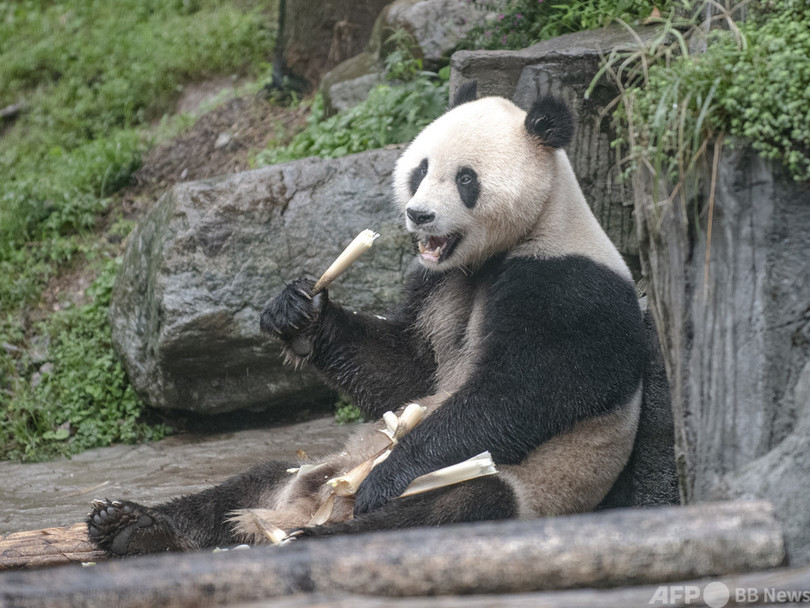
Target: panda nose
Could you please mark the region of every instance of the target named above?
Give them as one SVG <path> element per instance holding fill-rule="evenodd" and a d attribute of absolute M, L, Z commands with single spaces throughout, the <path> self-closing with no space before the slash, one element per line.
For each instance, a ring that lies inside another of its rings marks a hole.
<path fill-rule="evenodd" d="M 425 224 L 430 222 L 434 220 L 436 216 L 433 212 L 419 210 L 417 209 L 409 208 L 406 212 L 408 217 L 414 224 L 419 225 Z"/>

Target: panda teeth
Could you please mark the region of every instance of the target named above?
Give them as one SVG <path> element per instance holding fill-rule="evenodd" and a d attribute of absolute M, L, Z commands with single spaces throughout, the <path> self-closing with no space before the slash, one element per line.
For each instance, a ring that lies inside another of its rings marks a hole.
<path fill-rule="evenodd" d="M 421 257 L 434 262 L 440 261 L 448 247 L 447 246 L 450 240 L 450 237 L 444 236 L 429 236 L 424 240 L 420 240 L 418 244 Z"/>

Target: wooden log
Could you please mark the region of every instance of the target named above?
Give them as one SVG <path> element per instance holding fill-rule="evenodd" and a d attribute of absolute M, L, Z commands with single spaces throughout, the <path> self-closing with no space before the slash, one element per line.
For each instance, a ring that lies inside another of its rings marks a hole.
<path fill-rule="evenodd" d="M 88 539 L 86 523 L 78 523 L 71 526 L 50 528 L 14 533 L 0 537 L 0 571 L 9 569 L 30 568 L 55 565 L 73 562 L 86 562 L 99 560 L 107 558 L 105 552 L 97 549 Z"/>
<path fill-rule="evenodd" d="M 288 545 L 218 553 L 166 554 L 111 561 L 88 568 L 64 567 L 56 570 L 0 573 L 0 605 L 37 607 L 58 606 L 179 606 L 224 605 L 303 593 L 414 596 L 521 593 L 560 589 L 652 584 L 775 568 L 785 559 L 782 533 L 768 502 L 706 504 L 652 509 L 631 509 L 527 521 L 490 522 L 295 541 Z"/>
<path fill-rule="evenodd" d="M 670 584 L 609 589 L 585 589 L 513 594 L 403 598 L 387 598 L 383 604 L 388 608 L 578 608 L 594 606 L 601 608 L 627 608 L 633 606 L 665 606 L 669 608 L 715 608 L 723 603 L 724 586 L 730 598 L 726 606 L 801 606 L 810 602 L 810 565 L 802 568 L 784 568 L 738 576 L 682 581 Z M 273 600 L 272 608 L 380 608 L 381 598 L 344 594 L 321 594 L 317 593 Z M 260 603 L 239 604 L 238 608 L 260 608 L 268 604 Z"/>

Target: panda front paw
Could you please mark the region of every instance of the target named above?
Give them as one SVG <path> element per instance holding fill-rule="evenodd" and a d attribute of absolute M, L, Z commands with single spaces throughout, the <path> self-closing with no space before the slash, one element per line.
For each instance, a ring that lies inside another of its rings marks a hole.
<path fill-rule="evenodd" d="M 391 500 L 401 495 L 408 486 L 412 479 L 403 475 L 401 471 L 395 472 L 384 467 L 386 460 L 375 467 L 360 485 L 355 495 L 354 515 L 359 516 L 375 511 L 381 508 Z"/>
<path fill-rule="evenodd" d="M 277 336 L 292 346 L 296 354 L 303 356 L 309 353 L 309 342 L 301 338 L 308 334 L 319 321 L 324 307 L 328 300 L 328 295 L 326 290 L 313 294 L 314 281 L 303 278 L 299 278 L 287 285 L 281 293 L 267 304 L 261 315 L 260 322 L 260 328 L 263 332 Z"/>

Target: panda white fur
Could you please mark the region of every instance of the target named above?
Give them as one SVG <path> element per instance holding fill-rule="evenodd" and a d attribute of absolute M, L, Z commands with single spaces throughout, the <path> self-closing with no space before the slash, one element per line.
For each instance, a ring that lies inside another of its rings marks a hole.
<path fill-rule="evenodd" d="M 349 394 L 369 419 L 414 401 L 428 407 L 428 415 L 361 484 L 354 501 L 343 499 L 333 513 L 334 523 L 304 531 L 312 535 L 490 519 L 542 516 L 593 510 L 605 496 L 628 461 L 636 434 L 647 353 L 645 330 L 629 270 L 587 206 L 564 150 L 573 135 L 573 118 L 564 103 L 549 97 L 538 100 L 528 113 L 503 98 L 475 99 L 474 86 L 461 88 L 451 109 L 423 130 L 401 156 L 395 171 L 394 194 L 406 226 L 418 241 L 420 267 L 413 272 L 402 305 L 385 317 L 353 314 L 330 302 L 326 292 L 313 296 L 311 280 L 297 279 L 267 306 L 261 317 L 262 330 L 281 337 L 291 361 L 316 368 L 330 385 Z M 324 479 L 343 473 L 386 445 L 378 422 L 357 434 L 342 451 L 326 459 L 316 470 L 300 476 L 285 472 L 296 463 L 267 462 L 208 490 L 151 508 L 127 501 L 96 501 L 88 522 L 91 537 L 102 547 L 116 554 L 188 549 L 262 539 L 244 520 L 234 526 L 226 520 L 238 509 L 265 509 L 269 519 L 282 529 L 302 528 L 325 498 Z M 397 498 L 415 477 L 489 450 L 500 473 L 407 498 Z"/>

